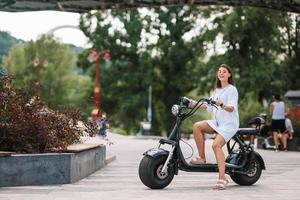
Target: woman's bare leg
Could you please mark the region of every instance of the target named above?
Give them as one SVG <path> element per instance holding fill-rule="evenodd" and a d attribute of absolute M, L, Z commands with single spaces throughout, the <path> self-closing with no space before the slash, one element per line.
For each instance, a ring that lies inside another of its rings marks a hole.
<path fill-rule="evenodd" d="M 278 149 L 279 145 L 278 136 L 278 132 L 273 132 L 273 138 L 276 149 Z"/>
<path fill-rule="evenodd" d="M 282 134 L 281 139 L 284 151 L 285 150 L 287 149 L 287 142 L 289 135 L 287 134 Z"/>
<path fill-rule="evenodd" d="M 219 179 L 224 180 L 226 180 L 225 175 L 225 156 L 223 151 L 222 148 L 224 146 L 225 142 L 224 138 L 220 135 L 218 134 L 214 141 L 212 146 L 215 156 L 215 157 L 217 161 L 219 173 Z"/>
<path fill-rule="evenodd" d="M 204 137 L 204 133 L 208 133 L 212 134 L 213 133 L 213 129 L 209 126 L 207 122 L 203 121 L 199 121 L 201 122 L 196 122 L 193 126 L 193 133 L 195 141 L 198 151 L 198 153 L 201 159 L 203 159 L 203 161 L 206 161 L 205 150 L 205 144 Z"/>

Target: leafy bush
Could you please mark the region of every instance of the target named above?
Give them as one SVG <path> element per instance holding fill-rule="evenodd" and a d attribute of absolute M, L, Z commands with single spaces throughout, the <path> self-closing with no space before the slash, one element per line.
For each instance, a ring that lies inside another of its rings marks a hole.
<path fill-rule="evenodd" d="M 112 128 L 111 131 L 121 135 L 125 135 L 125 136 L 129 134 L 123 129 L 121 128 Z"/>
<path fill-rule="evenodd" d="M 91 134 L 95 133 L 95 127 L 93 123 L 85 123 L 84 127 L 77 126 L 80 118 L 78 110 L 70 109 L 60 112 L 51 110 L 46 107 L 39 98 L 33 98 L 23 91 L 15 91 L 9 87 L 10 78 L 6 77 L 0 79 L 0 120 L 0 150 L 13 151 L 24 153 L 41 153 L 55 151 L 62 151 L 66 149 L 68 145 L 76 143 L 80 141 L 80 137 L 86 132 Z"/>
<path fill-rule="evenodd" d="M 238 106 L 240 122 L 240 127 L 245 127 L 249 124 L 246 123 L 253 117 L 257 116 L 263 111 L 263 107 L 261 106 L 257 100 L 255 94 L 252 92 L 250 92 L 245 95 L 245 97 L 240 101 L 239 102 L 239 108 Z"/>

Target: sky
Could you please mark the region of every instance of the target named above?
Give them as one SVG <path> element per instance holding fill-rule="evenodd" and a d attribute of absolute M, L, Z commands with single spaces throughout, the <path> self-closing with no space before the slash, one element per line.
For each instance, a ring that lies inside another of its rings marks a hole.
<path fill-rule="evenodd" d="M 76 13 L 65 12 L 53 11 L 37 11 L 33 12 L 20 12 L 16 13 L 6 12 L 0 12 L 0 31 L 6 31 L 16 38 L 21 39 L 27 41 L 32 40 L 36 40 L 41 34 L 45 34 L 50 30 L 56 27 L 63 25 L 67 25 L 78 26 L 79 20 L 80 15 Z M 53 34 L 63 42 L 66 43 L 70 43 L 82 47 L 88 47 L 87 39 L 81 31 L 76 29 L 70 28 L 64 28 L 56 31 Z"/>
<path fill-rule="evenodd" d="M 21 39 L 27 41 L 32 40 L 36 40 L 40 35 L 48 32 L 52 29 L 59 26 L 65 25 L 78 26 L 79 22 L 80 15 L 77 13 L 54 11 L 35 11 L 33 12 L 0 12 L 0 31 L 6 31 L 16 38 Z M 70 43 L 80 47 L 87 48 L 91 46 L 87 41 L 87 39 L 81 31 L 77 29 L 71 28 L 64 28 L 56 31 L 53 34 L 63 42 L 66 43 Z M 195 27 L 184 36 L 186 40 L 189 40 L 200 31 L 203 27 L 207 25 L 212 25 L 207 21 L 201 20 L 195 24 Z M 155 45 L 158 39 L 157 33 L 149 33 L 141 35 L 143 44 L 145 43 L 143 37 L 146 41 L 150 41 Z M 220 48 L 221 44 L 222 40 L 218 37 L 216 43 L 211 45 L 208 51 L 208 55 L 215 54 L 216 49 L 223 52 L 223 48 Z M 112 21 L 112 28 L 116 31 L 122 31 L 123 27 L 121 23 L 114 19 L 108 17 L 107 21 Z M 154 15 L 146 9 L 141 9 L 141 14 Z M 214 48 L 216 44 L 219 48 L 215 48 Z"/>

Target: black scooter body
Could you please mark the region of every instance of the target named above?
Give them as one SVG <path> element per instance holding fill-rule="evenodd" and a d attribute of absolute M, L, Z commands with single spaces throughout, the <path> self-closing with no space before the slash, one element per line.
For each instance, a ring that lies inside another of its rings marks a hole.
<path fill-rule="evenodd" d="M 217 164 L 198 164 L 196 165 L 187 163 L 183 155 L 179 144 L 181 137 L 179 130 L 180 130 L 180 126 L 183 120 L 194 113 L 197 108 L 197 104 L 190 112 L 185 115 L 179 115 L 177 116 L 175 125 L 168 138 L 169 139 L 161 139 L 157 148 L 150 149 L 144 153 L 144 157 L 141 162 L 139 168 L 139 175 L 142 182 L 151 189 L 161 189 L 167 186 L 172 180 L 175 173 L 177 175 L 179 170 L 190 172 L 218 172 L 218 168 Z M 243 135 L 254 135 L 259 132 L 260 122 L 259 120 L 251 120 L 254 121 L 255 128 L 248 128 L 240 129 L 227 144 L 228 155 L 225 161 L 225 167 L 226 165 L 225 173 L 229 174 L 233 180 L 235 182 L 241 185 L 253 185 L 260 177 L 262 169 L 265 169 L 265 164 L 262 158 L 258 153 L 254 151 L 250 144 L 245 143 L 242 138 Z M 172 150 L 167 150 L 161 147 L 163 145 L 169 145 Z M 206 102 L 213 103 L 211 100 L 204 99 Z M 239 148 L 235 148 L 237 144 Z M 200 103 L 200 99 L 197 103 Z M 182 106 L 181 102 L 180 106 Z"/>

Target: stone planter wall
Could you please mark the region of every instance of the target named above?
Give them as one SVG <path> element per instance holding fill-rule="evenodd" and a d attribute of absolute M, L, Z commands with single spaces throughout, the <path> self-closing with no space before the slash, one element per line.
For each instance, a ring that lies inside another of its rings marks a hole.
<path fill-rule="evenodd" d="M 83 147 L 70 149 L 70 153 L 56 153 L 34 154 L 17 154 L 0 158 L 0 187 L 27 185 L 39 185 L 60 184 L 73 183 L 93 173 L 105 165 L 106 150 L 104 145 L 86 145 Z"/>

